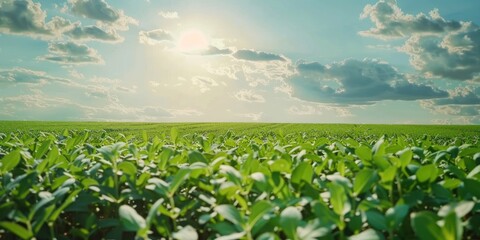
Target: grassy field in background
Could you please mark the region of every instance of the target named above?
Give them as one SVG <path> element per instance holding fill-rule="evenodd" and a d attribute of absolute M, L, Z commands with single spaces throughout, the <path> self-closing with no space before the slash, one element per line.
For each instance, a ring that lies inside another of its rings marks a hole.
<path fill-rule="evenodd" d="M 101 132 L 105 131 L 109 134 L 114 134 L 121 133 L 125 135 L 133 135 L 140 136 L 144 131 L 149 135 L 161 135 L 169 132 L 171 128 L 177 128 L 180 134 L 203 133 L 209 133 L 220 134 L 231 131 L 237 134 L 245 134 L 249 135 L 258 133 L 261 134 L 270 132 L 299 133 L 305 132 L 315 136 L 320 136 L 324 135 L 340 137 L 345 136 L 357 137 L 362 136 L 379 137 L 383 135 L 406 135 L 414 137 L 420 137 L 426 134 L 432 137 L 450 138 L 459 137 L 474 138 L 480 136 L 480 126 L 476 125 L 397 125 L 371 124 L 318 124 L 284 123 L 150 123 L 128 122 L 58 122 L 36 121 L 0 121 L 0 132 L 5 133 L 20 131 L 23 132 L 29 131 L 40 132 L 62 132 L 65 130 L 83 130 L 87 129 L 96 132 Z"/>

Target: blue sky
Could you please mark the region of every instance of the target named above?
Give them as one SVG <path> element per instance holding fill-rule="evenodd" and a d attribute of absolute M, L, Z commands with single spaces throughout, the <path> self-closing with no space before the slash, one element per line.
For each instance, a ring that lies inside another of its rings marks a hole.
<path fill-rule="evenodd" d="M 480 21 L 478 0 L 401 1 L 388 0 L 382 1 L 307 1 L 267 0 L 229 1 L 81 0 L 56 1 L 22 0 L 0 0 L 0 119 L 9 120 L 128 121 L 230 121 L 355 123 L 480 124 Z"/>

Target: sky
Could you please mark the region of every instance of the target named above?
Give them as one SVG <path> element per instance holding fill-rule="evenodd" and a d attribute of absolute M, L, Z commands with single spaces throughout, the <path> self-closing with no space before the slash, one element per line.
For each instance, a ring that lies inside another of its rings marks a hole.
<path fill-rule="evenodd" d="M 299 1 L 277 0 L 201 0 L 66 0 L 0 0 L 0 120 L 121 121 L 160 122 L 292 122 L 335 123 L 436 124 L 480 124 L 480 0 L 439 1 L 375 0 L 305 0 Z"/>

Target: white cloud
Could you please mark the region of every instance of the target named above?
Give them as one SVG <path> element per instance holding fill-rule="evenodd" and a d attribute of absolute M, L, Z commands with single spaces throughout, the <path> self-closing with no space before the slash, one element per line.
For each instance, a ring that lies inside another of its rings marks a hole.
<path fill-rule="evenodd" d="M 209 73 L 220 76 L 224 76 L 234 80 L 237 80 L 238 78 L 237 74 L 242 71 L 242 67 L 240 65 L 232 64 L 234 65 L 224 66 L 214 66 L 211 64 L 208 64 L 204 65 L 205 70 Z"/>
<path fill-rule="evenodd" d="M 243 50 L 238 50 L 234 53 L 231 55 L 235 58 L 240 60 L 255 61 L 286 61 L 287 59 L 281 55 L 270 53 L 259 51 L 258 51 L 251 49 L 241 49 Z"/>
<path fill-rule="evenodd" d="M 213 87 L 219 86 L 219 85 L 216 81 L 212 79 L 207 77 L 196 76 L 191 79 L 193 85 L 196 86 L 197 86 L 201 93 L 204 93 L 208 91 Z"/>
<path fill-rule="evenodd" d="M 101 64 L 105 62 L 103 60 L 96 50 L 89 47 L 83 44 L 79 44 L 72 42 L 58 42 L 56 43 L 50 43 L 48 47 L 50 54 L 40 57 L 39 59 L 53 62 L 62 64 L 66 64 L 70 65 L 75 64 Z"/>
<path fill-rule="evenodd" d="M 400 73 L 393 67 L 387 63 L 372 59 L 365 59 L 361 61 L 352 59 L 348 59 L 341 62 L 337 62 L 327 65 L 323 65 L 316 62 L 311 63 L 299 62 L 297 65 L 297 74 L 287 81 L 292 87 L 291 95 L 296 98 L 312 102 L 344 104 L 371 104 L 378 101 L 387 100 L 413 100 L 439 98 L 447 97 L 448 93 L 444 91 L 428 85 L 412 83 L 408 81 L 404 75 Z"/>
<path fill-rule="evenodd" d="M 251 90 L 247 90 L 243 89 L 245 90 L 241 90 L 234 94 L 234 96 L 237 100 L 242 101 L 256 103 L 263 103 L 265 102 L 265 98 L 262 95 L 258 94 Z"/>
<path fill-rule="evenodd" d="M 88 26 L 82 27 L 80 23 L 78 22 L 72 25 L 72 29 L 65 32 L 64 35 L 65 35 L 77 41 L 92 40 L 114 43 L 123 41 L 123 38 L 119 35 L 115 29 L 96 26 Z"/>
<path fill-rule="evenodd" d="M 116 9 L 111 6 L 104 0 L 68 0 L 71 7 L 70 9 L 73 14 L 87 18 L 98 20 L 99 24 L 107 26 L 112 27 L 119 30 L 128 30 L 128 25 L 138 25 L 138 21 L 133 18 L 126 15 L 123 10 Z"/>
<path fill-rule="evenodd" d="M 365 36 L 369 36 L 385 40 L 404 37 L 408 38 L 404 45 L 397 50 L 407 53 L 410 57 L 410 62 L 413 67 L 429 78 L 444 78 L 463 81 L 467 80 L 480 81 L 480 28 L 472 22 L 454 21 L 445 20 L 440 14 L 437 9 L 432 10 L 428 15 L 421 13 L 416 16 L 404 13 L 402 11 L 394 0 L 382 0 L 373 5 L 366 5 L 361 18 L 369 18 L 375 25 L 375 27 L 359 33 Z"/>
<path fill-rule="evenodd" d="M 462 81 L 469 80 L 480 81 L 480 28 L 476 27 L 471 27 L 465 30 L 448 34 L 443 37 L 429 37 L 413 36 L 407 40 L 404 46 L 399 50 L 406 53 L 410 56 L 410 62 L 412 66 L 429 77 L 436 77 Z"/>
<path fill-rule="evenodd" d="M 271 81 L 275 81 L 282 82 L 290 77 L 295 74 L 295 70 L 292 65 L 290 60 L 286 61 L 275 61 L 253 62 L 244 62 L 241 66 L 241 73 L 243 74 L 243 78 L 251 87 L 255 87 L 259 85 L 268 85 Z"/>
<path fill-rule="evenodd" d="M 70 77 L 71 75 L 74 78 L 79 79 L 83 79 L 85 76 L 81 73 L 76 70 L 76 69 L 73 69 L 69 70 Z"/>
<path fill-rule="evenodd" d="M 36 71 L 28 69 L 22 68 L 14 68 L 8 69 L 0 70 L 0 83 L 13 84 L 21 83 L 26 84 L 45 84 L 51 82 L 58 82 L 69 85 L 73 83 L 69 80 L 48 75 L 46 72 L 40 71 Z"/>
<path fill-rule="evenodd" d="M 375 27 L 368 30 L 360 32 L 361 35 L 384 39 L 388 39 L 402 37 L 408 37 L 412 35 L 434 35 L 457 30 L 461 28 L 462 24 L 461 22 L 453 21 L 448 21 L 441 17 L 437 9 L 432 10 L 428 15 L 421 13 L 415 16 L 413 15 L 403 13 L 401 9 L 398 6 L 395 0 L 382 0 L 373 5 L 366 5 L 360 18 L 369 18 L 375 25 Z"/>
<path fill-rule="evenodd" d="M 162 11 L 158 13 L 158 15 L 166 19 L 178 19 L 179 17 L 179 16 L 178 12 L 174 11 Z"/>
<path fill-rule="evenodd" d="M 47 13 L 41 9 L 41 3 L 35 3 L 31 0 L 4 0 L 0 2 L 0 33 L 15 34 L 47 39 L 60 36 L 61 34 L 71 28 L 71 23 L 63 18 L 55 16 L 48 22 L 46 22 Z"/>
<path fill-rule="evenodd" d="M 168 42 L 173 40 L 173 37 L 171 33 L 165 30 L 161 29 L 154 29 L 156 30 L 146 31 L 140 31 L 139 34 L 139 42 L 142 44 L 152 45 L 156 45 L 161 43 L 164 42 Z"/>

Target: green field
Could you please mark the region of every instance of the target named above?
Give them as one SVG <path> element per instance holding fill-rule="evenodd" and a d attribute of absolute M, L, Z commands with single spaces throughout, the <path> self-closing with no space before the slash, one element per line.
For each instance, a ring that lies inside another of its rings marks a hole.
<path fill-rule="evenodd" d="M 142 123 L 104 122 L 52 122 L 30 121 L 0 121 L 0 132 L 6 133 L 14 131 L 27 132 L 25 131 L 41 132 L 63 132 L 65 129 L 70 130 L 83 130 L 87 129 L 96 132 L 104 131 L 109 134 L 116 134 L 133 135 L 140 136 L 145 130 L 148 135 L 159 135 L 168 133 L 172 127 L 177 128 L 181 134 L 200 133 L 207 133 L 222 134 L 229 130 L 239 134 L 249 134 L 275 132 L 282 131 L 286 133 L 301 133 L 305 132 L 309 134 L 342 137 L 352 136 L 361 137 L 367 136 L 372 137 L 379 137 L 383 135 L 408 135 L 414 137 L 421 137 L 426 134 L 432 137 L 452 138 L 459 137 L 475 138 L 480 136 L 480 126 L 470 125 L 393 125 L 371 124 L 306 124 L 284 123 Z"/>
<path fill-rule="evenodd" d="M 103 239 L 221 239 L 433 239 L 480 239 L 480 126 L 471 126 L 312 124 L 242 123 L 133 123 L 57 122 L 5 122 L 0 122 L 0 239 Z"/>

